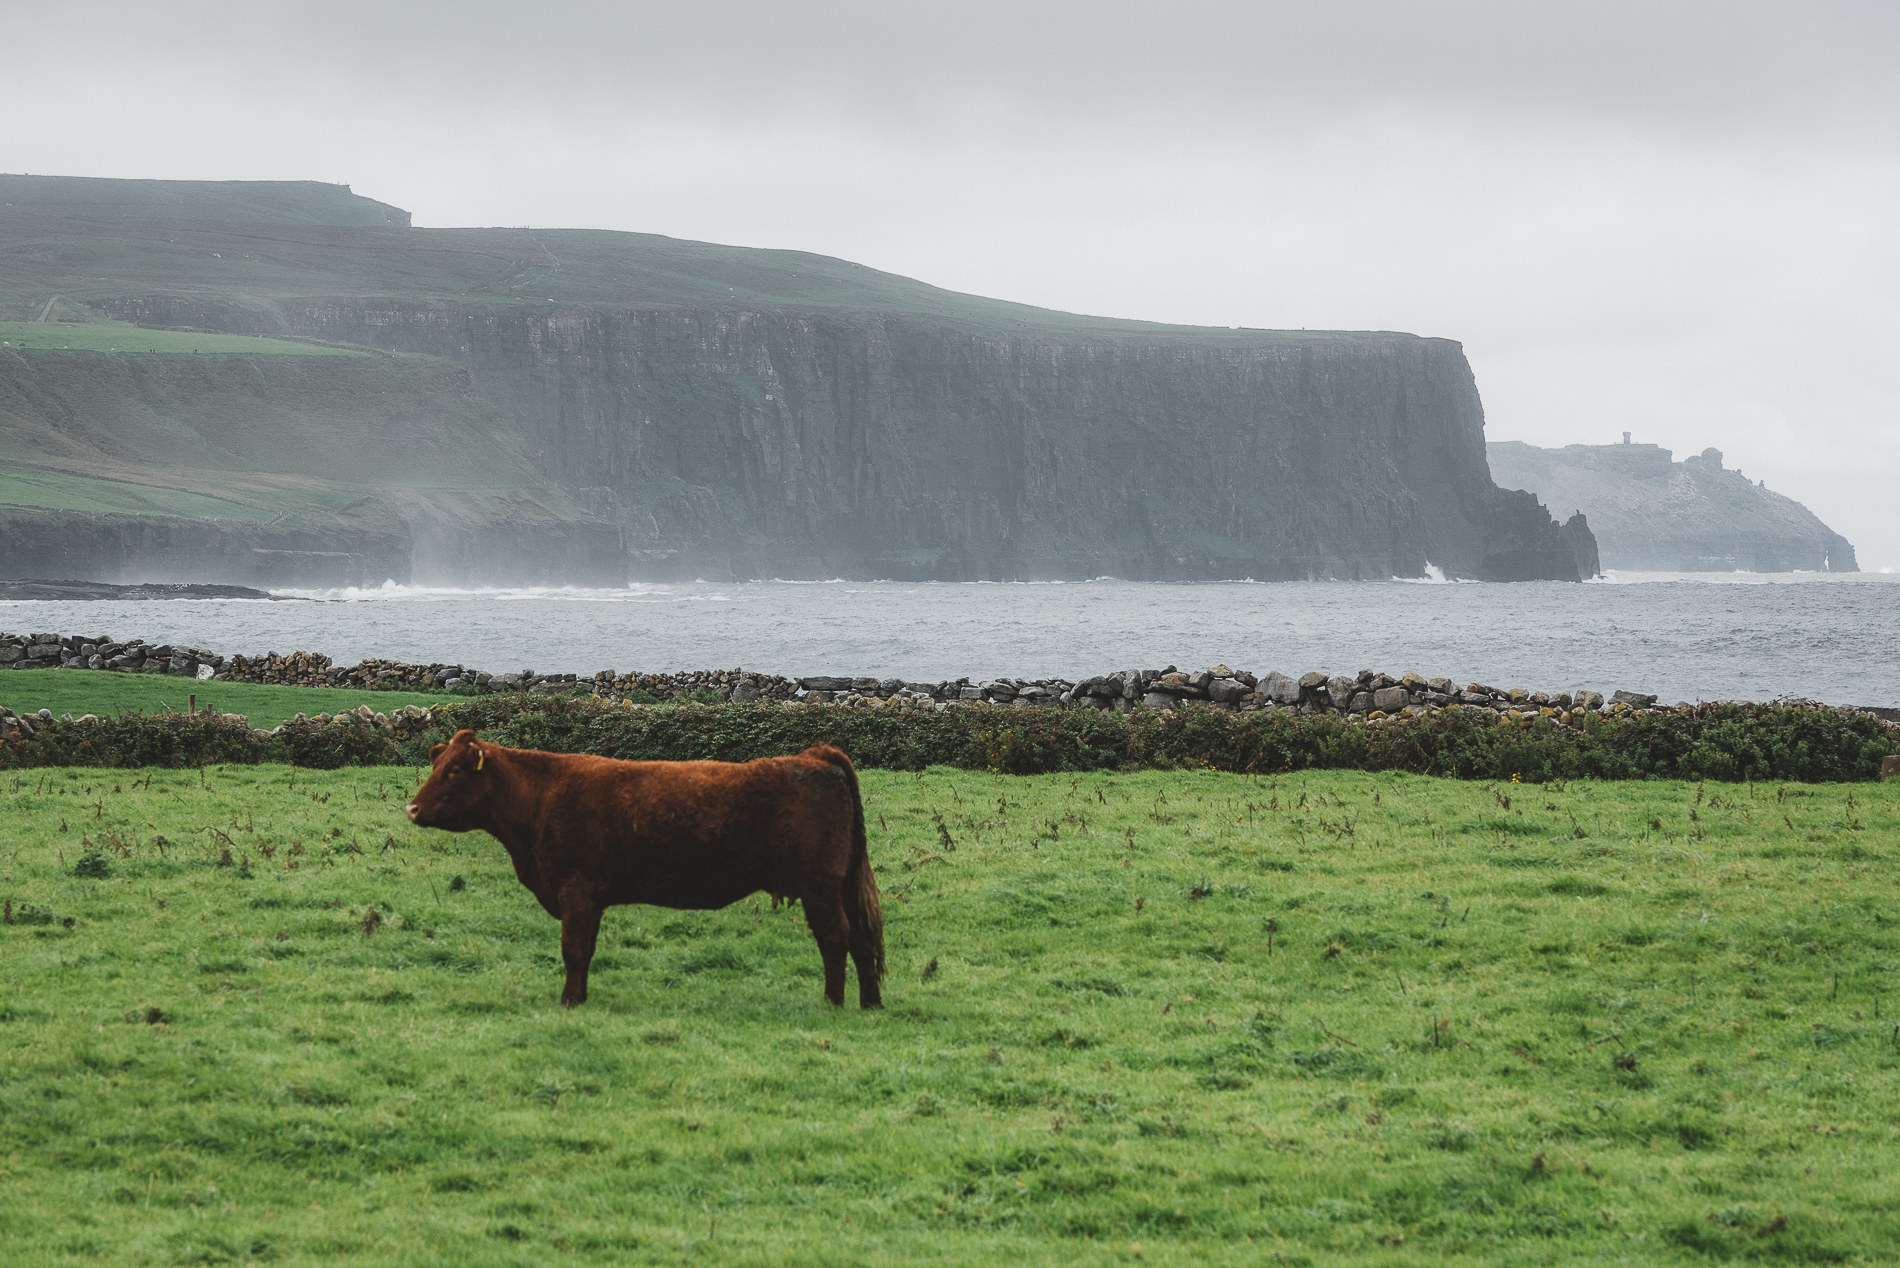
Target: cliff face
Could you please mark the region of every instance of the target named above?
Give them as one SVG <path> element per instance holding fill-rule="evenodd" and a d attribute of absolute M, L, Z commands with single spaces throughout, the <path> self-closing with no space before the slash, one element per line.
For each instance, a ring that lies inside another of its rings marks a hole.
<path fill-rule="evenodd" d="M 1589 516 L 1605 568 L 1657 571 L 1859 571 L 1853 547 L 1799 503 L 1723 467 L 1723 454 L 1712 448 L 1677 463 L 1669 450 L 1646 444 L 1592 446 L 1574 445 L 1552 451 L 1517 442 L 1491 442 L 1487 447 L 1491 469 L 1498 484 L 1530 490 L 1555 510 L 1574 506 Z"/>
<path fill-rule="evenodd" d="M 1499 491 L 1485 475 L 1481 403 L 1458 344 L 1397 334 L 1319 334 L 1219 331 L 1072 335 L 963 329 L 918 317 L 703 310 L 613 311 L 518 306 L 285 301 L 275 306 L 287 330 L 328 340 L 461 359 L 479 391 L 516 417 L 543 470 L 600 516 L 626 527 L 635 577 L 1071 578 L 1098 575 L 1166 579 L 1422 576 L 1428 562 L 1454 575 L 1505 580 L 1578 577 L 1574 546 L 1533 497 Z M 237 325 L 237 314 L 176 299 L 113 302 L 116 316 L 179 325 Z"/>
<path fill-rule="evenodd" d="M 614 536 L 633 577 L 1073 578 L 1107 574 L 1143 579 L 1420 577 L 1430 563 L 1458 577 L 1575 579 L 1594 546 L 1583 521 L 1559 527 L 1531 495 L 1498 489 L 1487 474 L 1479 394 L 1458 344 L 1402 334 L 1201 329 L 1071 315 L 954 293 L 838 260 L 613 232 L 407 229 L 404 214 L 335 187 L 298 184 L 212 185 L 0 178 L 21 205 L 0 208 L 0 313 L 38 315 L 55 294 L 61 309 L 176 330 L 307 337 L 455 362 L 506 426 L 447 454 L 518 452 L 518 486 L 578 537 L 591 519 Z M 382 503 L 442 500 L 396 446 L 372 447 Z M 437 536 L 450 553 L 480 527 L 474 517 Z M 361 393 L 339 408 L 381 418 L 382 405 Z M 219 443 L 240 450 L 241 418 Z M 286 455 L 274 472 L 309 475 Z"/>

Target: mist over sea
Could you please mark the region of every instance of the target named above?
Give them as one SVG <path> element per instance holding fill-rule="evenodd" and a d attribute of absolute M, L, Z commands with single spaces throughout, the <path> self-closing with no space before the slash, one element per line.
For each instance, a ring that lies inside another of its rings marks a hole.
<path fill-rule="evenodd" d="M 1363 668 L 1554 691 L 1580 687 L 1657 693 L 1663 701 L 1803 697 L 1834 703 L 1900 707 L 1900 576 L 1888 574 L 1622 574 L 1584 585 L 1368 582 L 1156 584 L 1119 582 L 996 584 L 793 582 L 647 584 L 618 589 L 447 590 L 390 586 L 371 591 L 280 592 L 318 601 L 0 602 L 0 627 L 12 632 L 87 633 L 198 645 L 222 653 L 320 651 L 347 665 L 366 657 L 463 664 L 497 673 L 529 668 L 545 673 L 741 667 L 786 675 L 847 674 L 912 679 L 1081 677 L 1129 668 L 1228 666 L 1255 671 L 1354 673 Z"/>

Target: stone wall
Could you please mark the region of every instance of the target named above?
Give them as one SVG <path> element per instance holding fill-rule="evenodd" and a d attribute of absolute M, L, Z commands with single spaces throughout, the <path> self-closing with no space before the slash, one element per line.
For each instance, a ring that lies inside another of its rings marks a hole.
<path fill-rule="evenodd" d="M 140 638 L 120 643 L 105 635 L 0 633 L 0 669 L 73 668 L 181 674 L 214 681 L 372 690 L 444 691 L 465 696 L 509 691 L 584 693 L 634 704 L 687 701 L 746 704 L 803 704 L 910 709 L 1066 707 L 1122 711 L 1179 709 L 1191 704 L 1237 713 L 1286 711 L 1300 715 L 1330 714 L 1365 723 L 1454 709 L 1515 721 L 1544 716 L 1563 724 L 1580 725 L 1589 711 L 1649 710 L 1658 704 L 1656 695 L 1619 689 L 1610 695 L 1579 687 L 1548 691 L 1361 670 L 1355 674 L 1253 672 L 1217 665 L 1202 670 L 1124 669 L 1076 679 L 963 678 L 932 682 L 870 677 L 811 676 L 796 678 L 744 670 L 543 672 L 528 668 L 497 672 L 438 662 L 415 664 L 377 658 L 337 667 L 327 655 L 303 651 L 229 656 L 194 646 L 149 644 Z"/>

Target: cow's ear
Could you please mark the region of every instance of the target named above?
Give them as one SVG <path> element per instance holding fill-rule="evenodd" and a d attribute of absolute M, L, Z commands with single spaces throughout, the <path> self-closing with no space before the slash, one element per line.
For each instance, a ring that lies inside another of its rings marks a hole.
<path fill-rule="evenodd" d="M 438 760 L 442 754 L 447 749 L 447 745 L 439 743 L 433 746 L 430 756 L 432 762 Z"/>
<path fill-rule="evenodd" d="M 470 748 L 475 754 L 477 759 L 475 767 L 475 771 L 481 771 L 485 762 L 485 750 L 471 744 Z"/>

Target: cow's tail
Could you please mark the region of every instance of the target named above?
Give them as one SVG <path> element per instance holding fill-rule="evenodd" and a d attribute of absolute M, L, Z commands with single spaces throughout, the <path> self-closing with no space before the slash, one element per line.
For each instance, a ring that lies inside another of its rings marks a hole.
<path fill-rule="evenodd" d="M 846 913 L 852 928 L 865 930 L 873 949 L 876 972 L 879 980 L 885 975 L 886 962 L 880 894 L 874 871 L 868 859 L 867 837 L 863 807 L 854 765 L 847 754 L 829 746 L 822 746 L 816 754 L 843 771 L 850 793 L 853 817 L 851 854 L 847 867 L 844 889 Z"/>

